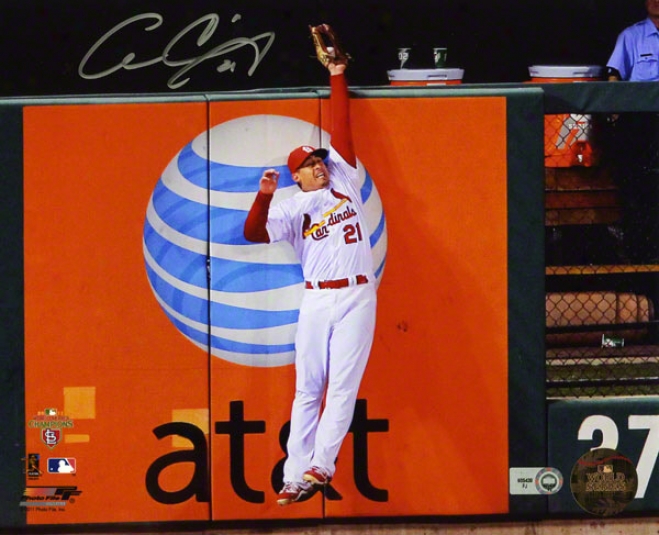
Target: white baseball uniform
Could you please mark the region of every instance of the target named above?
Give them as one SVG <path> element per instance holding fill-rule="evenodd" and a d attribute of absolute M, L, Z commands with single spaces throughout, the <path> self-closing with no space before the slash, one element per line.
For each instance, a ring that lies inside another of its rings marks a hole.
<path fill-rule="evenodd" d="M 328 167 L 330 178 L 328 187 L 310 192 L 301 191 L 269 209 L 266 228 L 271 242 L 286 240 L 292 244 L 301 262 L 306 287 L 301 304 L 296 339 L 296 391 L 292 409 L 290 437 L 288 443 L 288 458 L 284 467 L 284 481 L 301 482 L 303 473 L 312 466 L 322 467 L 332 476 L 335 471 L 335 460 L 351 423 L 359 387 L 369 356 L 374 334 L 376 310 L 376 289 L 369 235 L 360 194 L 358 172 L 331 146 Z M 319 413 L 326 389 L 325 406 L 319 419 Z"/>

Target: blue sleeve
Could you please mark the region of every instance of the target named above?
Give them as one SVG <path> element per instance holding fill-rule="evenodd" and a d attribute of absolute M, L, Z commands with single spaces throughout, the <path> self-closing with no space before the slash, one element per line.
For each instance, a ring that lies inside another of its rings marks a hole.
<path fill-rule="evenodd" d="M 633 55 L 633 48 L 630 37 L 629 32 L 623 31 L 618 37 L 613 51 L 607 63 L 607 67 L 615 69 L 619 72 L 622 80 L 629 80 L 631 73 L 631 59 Z"/>

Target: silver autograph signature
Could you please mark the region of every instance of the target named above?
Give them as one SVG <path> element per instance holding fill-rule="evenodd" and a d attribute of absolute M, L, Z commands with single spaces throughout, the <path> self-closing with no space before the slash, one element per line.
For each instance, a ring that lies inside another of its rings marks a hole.
<path fill-rule="evenodd" d="M 219 15 L 212 13 L 206 15 L 191 23 L 178 33 L 166 46 L 160 56 L 142 61 L 136 61 L 138 55 L 133 52 L 129 53 L 118 63 L 104 70 L 94 73 L 86 72 L 87 64 L 92 56 L 105 44 L 108 39 L 119 32 L 124 28 L 139 21 L 147 21 L 143 31 L 152 31 L 161 26 L 164 19 L 159 13 L 144 13 L 129 18 L 114 27 L 100 38 L 88 51 L 82 59 L 78 68 L 79 76 L 85 79 L 95 79 L 102 78 L 122 69 L 133 70 L 144 68 L 160 63 L 173 68 L 182 67 L 167 81 L 167 86 L 171 89 L 177 89 L 189 82 L 190 78 L 184 76 L 195 67 L 207 60 L 228 54 L 233 51 L 245 46 L 251 46 L 254 50 L 255 57 L 248 71 L 248 76 L 252 75 L 274 42 L 275 32 L 266 32 L 250 38 L 242 37 L 232 39 L 210 49 L 199 56 L 182 59 L 171 59 L 170 55 L 177 44 L 181 39 L 198 26 L 202 26 L 201 31 L 196 41 L 198 47 L 205 45 L 214 34 L 220 19 Z M 215 68 L 219 72 L 234 71 L 236 66 L 235 62 L 228 58 L 224 58 L 223 62 Z M 235 14 L 231 21 L 233 23 L 241 19 L 241 14 Z M 262 49 L 258 46 L 261 40 L 265 40 L 265 44 Z"/>

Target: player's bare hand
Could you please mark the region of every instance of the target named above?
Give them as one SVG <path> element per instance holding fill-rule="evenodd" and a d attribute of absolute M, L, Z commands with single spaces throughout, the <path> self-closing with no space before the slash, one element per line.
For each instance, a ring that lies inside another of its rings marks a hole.
<path fill-rule="evenodd" d="M 341 74 L 345 71 L 347 67 L 347 63 L 335 63 L 332 61 L 330 61 L 327 66 L 327 68 L 329 71 L 331 75 L 337 75 Z"/>
<path fill-rule="evenodd" d="M 277 188 L 278 184 L 279 172 L 274 169 L 269 169 L 264 172 L 259 184 L 261 192 L 265 194 L 273 194 Z"/>

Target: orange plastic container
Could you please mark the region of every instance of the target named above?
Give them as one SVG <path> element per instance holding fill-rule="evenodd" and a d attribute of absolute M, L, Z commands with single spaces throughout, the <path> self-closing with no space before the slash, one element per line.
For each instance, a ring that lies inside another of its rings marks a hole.
<path fill-rule="evenodd" d="M 598 155 L 592 141 L 592 117 L 588 114 L 547 114 L 545 118 L 545 167 L 553 167 L 592 166 L 598 164 Z M 529 72 L 532 83 L 563 83 L 601 81 L 602 67 L 590 65 L 579 66 L 538 65 L 529 67 Z"/>
<path fill-rule="evenodd" d="M 461 84 L 464 73 L 464 69 L 454 68 L 437 68 L 433 69 L 399 69 L 387 71 L 391 86 L 426 86 L 449 85 L 456 85 Z"/>

